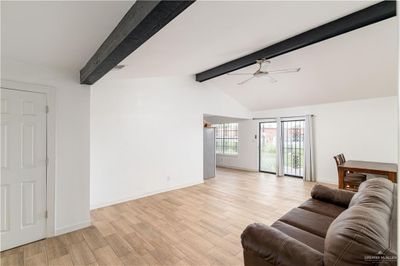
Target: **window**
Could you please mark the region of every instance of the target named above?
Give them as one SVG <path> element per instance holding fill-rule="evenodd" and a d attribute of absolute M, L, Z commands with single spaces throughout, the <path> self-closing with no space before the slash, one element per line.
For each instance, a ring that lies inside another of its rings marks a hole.
<path fill-rule="evenodd" d="M 215 128 L 216 138 L 216 154 L 237 155 L 238 153 L 238 123 L 226 123 L 224 124 L 214 124 L 213 127 Z"/>

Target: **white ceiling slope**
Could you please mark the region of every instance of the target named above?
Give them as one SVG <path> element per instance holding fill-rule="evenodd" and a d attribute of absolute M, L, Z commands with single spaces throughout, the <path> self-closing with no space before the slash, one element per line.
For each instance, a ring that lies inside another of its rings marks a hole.
<path fill-rule="evenodd" d="M 109 72 L 108 78 L 130 78 L 134 77 L 176 75 L 191 75 L 244 55 L 371 5 L 376 2 L 360 1 L 313 2 L 263 1 L 252 2 L 240 1 L 233 2 L 197 2 L 180 15 L 121 63 L 127 65 L 123 70 Z M 206 82 L 221 88 L 224 92 L 237 100 L 247 108 L 254 111 L 275 108 L 323 103 L 395 95 L 397 70 L 396 62 L 397 46 L 397 17 L 312 45 L 273 59 L 271 68 L 302 67 L 300 73 L 275 76 L 279 81 L 274 85 L 263 79 L 255 79 L 243 86 L 236 85 L 243 77 L 224 75 Z M 237 72 L 255 71 L 256 65 Z"/>
<path fill-rule="evenodd" d="M 13 60 L 46 66 L 69 69 L 77 72 L 82 68 L 119 22 L 132 5 L 134 1 L 1 1 L 1 57 Z"/>
<path fill-rule="evenodd" d="M 250 53 L 315 27 L 374 4 L 374 2 L 364 1 L 344 1 L 338 2 L 314 1 L 197 1 L 124 60 L 121 64 L 125 64 L 127 67 L 117 72 L 109 73 L 114 77 L 130 78 L 134 77 L 194 74 Z"/>
<path fill-rule="evenodd" d="M 255 78 L 242 86 L 236 85 L 239 81 L 243 80 L 248 76 L 230 76 L 226 75 L 207 81 L 223 90 L 252 111 L 260 110 L 352 100 L 378 97 L 393 96 L 397 94 L 397 78 L 399 74 L 397 63 L 397 18 L 393 18 L 357 30 L 272 59 L 269 67 L 271 70 L 292 67 L 301 67 L 300 73 L 278 74 L 274 76 L 279 82 L 271 83 L 265 78 Z M 237 71 L 237 73 L 253 72 L 258 68 L 254 65 Z"/>
<path fill-rule="evenodd" d="M 126 67 L 121 70 L 108 73 L 107 79 L 167 76 L 192 75 L 220 64 L 239 57 L 376 3 L 367 1 L 205 1 L 197 1 L 122 62 Z M 257 110 L 392 95 L 396 93 L 395 84 L 397 72 L 396 59 L 397 18 L 393 18 L 293 52 L 273 59 L 271 68 L 302 66 L 300 73 L 277 76 L 278 83 L 271 84 L 259 78 L 243 86 L 236 85 L 240 78 L 225 75 L 206 82 L 216 86 L 251 110 Z M 78 72 L 98 48 L 132 5 L 134 1 L 64 1 L 2 2 L 1 30 L 2 58 L 15 59 L 19 61 L 65 68 Z"/>

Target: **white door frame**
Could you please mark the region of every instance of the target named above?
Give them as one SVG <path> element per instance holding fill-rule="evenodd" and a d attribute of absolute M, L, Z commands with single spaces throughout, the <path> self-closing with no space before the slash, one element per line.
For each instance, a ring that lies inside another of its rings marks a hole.
<path fill-rule="evenodd" d="M 46 149 L 48 161 L 47 167 L 46 186 L 47 215 L 46 224 L 46 237 L 50 237 L 55 235 L 55 165 L 56 155 L 55 148 L 56 150 L 55 140 L 56 128 L 55 99 L 56 88 L 49 86 L 22 82 L 2 79 L 0 86 L 1 88 L 15 90 L 33 92 L 44 93 L 46 96 L 47 104 L 49 107 L 49 111 L 47 114 L 46 133 L 47 131 L 46 144 Z"/>

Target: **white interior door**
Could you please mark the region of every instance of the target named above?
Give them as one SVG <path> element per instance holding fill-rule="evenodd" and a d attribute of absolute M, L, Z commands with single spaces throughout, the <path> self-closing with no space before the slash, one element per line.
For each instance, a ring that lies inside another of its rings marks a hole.
<path fill-rule="evenodd" d="M 1 251 L 44 238 L 46 234 L 46 114 L 46 94 L 6 89 L 1 89 L 1 180 L 0 203 Z"/>

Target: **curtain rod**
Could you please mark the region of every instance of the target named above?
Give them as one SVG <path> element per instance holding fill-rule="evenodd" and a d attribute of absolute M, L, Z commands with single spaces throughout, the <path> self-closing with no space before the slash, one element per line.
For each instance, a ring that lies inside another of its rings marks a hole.
<path fill-rule="evenodd" d="M 270 120 L 279 118 L 283 119 L 296 118 L 304 117 L 310 114 L 306 114 L 304 115 L 293 116 L 279 117 L 280 116 L 275 117 L 261 118 L 252 118 L 252 120 L 266 120 L 270 119 Z M 314 115 L 312 114 L 309 116 L 314 117 Z"/>

